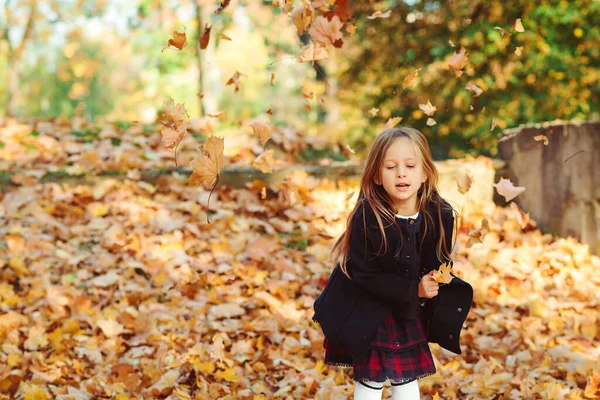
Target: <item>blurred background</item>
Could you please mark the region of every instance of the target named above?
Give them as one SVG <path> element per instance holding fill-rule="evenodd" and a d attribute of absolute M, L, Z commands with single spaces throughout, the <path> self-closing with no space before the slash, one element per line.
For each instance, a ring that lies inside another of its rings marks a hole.
<path fill-rule="evenodd" d="M 234 132 L 243 122 L 271 110 L 273 123 L 305 131 L 307 135 L 343 141 L 360 153 L 391 117 L 397 117 L 428 134 L 436 159 L 462 157 L 467 154 L 495 156 L 502 130 L 523 124 L 564 119 L 598 119 L 600 99 L 600 2 L 589 0 L 555 1 L 349 1 L 321 0 L 311 2 L 321 7 L 348 7 L 348 19 L 343 29 L 343 45 L 331 49 L 326 60 L 300 62 L 295 58 L 310 38 L 305 31 L 301 36 L 288 12 L 302 3 L 288 0 L 252 1 L 232 0 L 221 12 L 217 12 L 220 2 L 209 0 L 0 0 L 0 115 L 24 119 L 83 118 L 88 121 L 106 120 L 127 123 L 155 121 L 166 98 L 183 104 L 192 120 L 223 111 L 224 117 L 217 120 L 216 132 Z M 460 78 L 448 66 L 449 59 L 464 46 L 468 60 Z M 186 33 L 187 45 L 181 50 L 167 44 L 174 31 Z M 418 106 L 429 101 L 437 108 L 434 125 L 427 125 L 428 116 Z M 201 51 L 197 41 L 207 23 L 211 28 L 209 45 Z M 239 92 L 226 82 L 238 71 L 242 74 Z M 405 77 L 418 69 L 417 83 L 403 88 Z M 465 88 L 471 82 L 482 91 L 479 95 Z M 514 29 L 516 19 L 522 19 L 523 33 Z M 379 109 L 375 117 L 369 111 Z"/>

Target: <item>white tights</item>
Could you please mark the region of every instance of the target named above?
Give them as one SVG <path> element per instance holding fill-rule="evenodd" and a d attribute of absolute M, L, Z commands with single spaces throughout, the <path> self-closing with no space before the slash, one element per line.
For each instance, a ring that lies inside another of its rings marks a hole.
<path fill-rule="evenodd" d="M 383 391 L 383 382 L 379 382 L 365 381 L 364 384 L 359 382 L 355 382 L 354 400 L 381 400 Z M 398 385 L 392 385 L 392 400 L 420 400 L 420 394 L 418 381 L 414 380 L 409 383 Z"/>

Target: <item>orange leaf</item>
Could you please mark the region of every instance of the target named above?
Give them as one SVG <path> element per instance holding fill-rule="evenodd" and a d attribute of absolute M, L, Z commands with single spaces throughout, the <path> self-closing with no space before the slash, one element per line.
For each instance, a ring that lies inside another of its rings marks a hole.
<path fill-rule="evenodd" d="M 213 136 L 210 136 L 204 144 L 199 145 L 200 155 L 195 159 L 190 162 L 193 171 L 188 181 L 191 184 L 197 186 L 203 184 L 210 187 L 217 179 L 222 169 L 223 162 L 224 140 L 225 139 Z"/>
<path fill-rule="evenodd" d="M 232 39 L 228 36 L 223 33 L 222 32 L 221 37 L 224 40 L 232 41 Z"/>
<path fill-rule="evenodd" d="M 240 78 L 243 76 L 245 76 L 245 74 L 241 73 L 238 71 L 236 71 L 234 75 L 227 81 L 226 85 L 236 84 L 235 85 L 235 91 L 236 93 L 239 91 L 240 87 Z"/>
<path fill-rule="evenodd" d="M 272 128 L 270 125 L 263 123 L 259 121 L 255 121 L 251 123 L 250 123 L 255 135 L 258 137 L 263 145 L 268 141 L 270 137 L 272 132 Z"/>
<path fill-rule="evenodd" d="M 517 46 L 514 53 L 518 56 L 521 56 L 523 51 L 523 46 Z"/>
<path fill-rule="evenodd" d="M 548 137 L 543 134 L 539 134 L 541 135 L 534 136 L 534 140 L 539 141 L 543 141 L 545 146 L 549 144 L 549 140 Z"/>
<path fill-rule="evenodd" d="M 297 29 L 299 35 L 302 35 L 305 31 L 307 26 L 309 26 L 311 22 L 313 13 L 312 9 L 304 3 L 302 5 L 297 7 L 293 10 L 291 14 L 291 18 Z"/>
<path fill-rule="evenodd" d="M 403 84 L 403 88 L 405 89 L 409 87 L 413 87 L 417 81 L 418 71 L 422 70 L 419 68 L 406 76 L 404 79 Z"/>
<path fill-rule="evenodd" d="M 210 28 L 207 23 L 199 40 L 199 44 L 201 49 L 206 49 L 208 45 L 210 38 L 210 33 L 212 26 Z"/>
<path fill-rule="evenodd" d="M 171 40 L 170 38 L 167 45 L 163 50 L 163 51 L 170 46 L 172 46 L 180 50 L 182 50 L 187 44 L 187 39 L 185 31 L 181 33 L 174 31 Z"/>
<path fill-rule="evenodd" d="M 396 126 L 396 125 L 404 118 L 400 117 L 389 118 L 385 125 L 385 129 L 390 129 Z"/>
<path fill-rule="evenodd" d="M 464 47 L 462 47 L 459 53 L 454 52 L 449 62 L 449 68 L 455 71 L 456 77 L 460 77 L 463 73 L 462 69 L 466 66 L 467 62 L 467 58 Z"/>
<path fill-rule="evenodd" d="M 270 85 L 273 86 L 274 86 L 274 84 L 275 74 L 273 73 L 271 74 Z"/>
<path fill-rule="evenodd" d="M 447 264 L 441 264 L 438 270 L 434 270 L 433 275 L 432 275 L 435 281 L 439 283 L 443 283 L 447 284 L 451 282 L 453 278 L 454 277 L 450 274 L 451 270 L 451 267 Z"/>

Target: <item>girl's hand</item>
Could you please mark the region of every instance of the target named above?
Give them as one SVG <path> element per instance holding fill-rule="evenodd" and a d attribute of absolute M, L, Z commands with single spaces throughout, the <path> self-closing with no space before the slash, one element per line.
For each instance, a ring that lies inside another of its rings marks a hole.
<path fill-rule="evenodd" d="M 434 297 L 438 294 L 439 288 L 439 284 L 434 280 L 433 275 L 434 271 L 431 272 L 423 276 L 418 286 L 418 297 L 423 298 L 430 298 Z"/>

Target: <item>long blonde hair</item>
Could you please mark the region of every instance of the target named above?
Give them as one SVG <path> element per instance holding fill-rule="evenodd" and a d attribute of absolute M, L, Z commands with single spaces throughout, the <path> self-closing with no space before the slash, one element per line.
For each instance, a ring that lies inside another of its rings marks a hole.
<path fill-rule="evenodd" d="M 436 254 L 439 260 L 450 261 L 453 244 L 447 245 L 441 212 L 443 210 L 456 212 L 451 206 L 440 197 L 438 189 L 438 172 L 432 158 L 430 147 L 426 138 L 420 131 L 408 126 L 387 129 L 380 133 L 375 139 L 370 150 L 363 170 L 357 202 L 347 218 L 346 229 L 333 246 L 332 253 L 333 260 L 339 261 L 341 270 L 347 277 L 351 278 L 347 269 L 347 262 L 350 244 L 350 233 L 351 223 L 355 214 L 363 201 L 366 201 L 365 207 L 371 207 L 375 214 L 385 247 L 384 252 L 387 251 L 387 239 L 384 232 L 383 220 L 387 221 L 387 225 L 396 223 L 391 200 L 383 187 L 376 184 L 374 179 L 379 177 L 381 165 L 387 150 L 394 141 L 399 138 L 408 138 L 420 156 L 426 180 L 421 186 L 417 193 L 417 208 L 424 217 L 425 228 L 421 243 L 421 245 L 430 228 L 434 223 L 434 216 L 429 214 L 427 207 L 428 202 L 432 201 L 435 205 L 435 215 L 440 233 L 440 238 L 436 247 Z"/>

